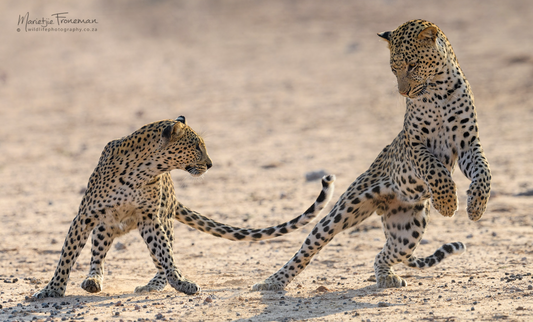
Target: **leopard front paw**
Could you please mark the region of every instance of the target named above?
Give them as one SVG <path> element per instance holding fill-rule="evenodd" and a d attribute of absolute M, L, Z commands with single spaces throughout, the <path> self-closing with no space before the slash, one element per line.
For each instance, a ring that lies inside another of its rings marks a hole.
<path fill-rule="evenodd" d="M 144 293 L 157 292 L 161 291 L 164 289 L 164 285 L 163 287 L 156 285 L 151 285 L 150 283 L 148 284 L 143 286 L 139 286 L 135 288 L 134 293 L 140 294 Z M 166 284 L 165 285 L 166 287 Z"/>
<path fill-rule="evenodd" d="M 431 199 L 434 207 L 440 214 L 446 217 L 453 217 L 458 208 L 458 201 L 457 197 L 455 184 L 447 187 L 441 191 L 432 191 L 432 195 Z"/>
<path fill-rule="evenodd" d="M 468 199 L 467 200 L 467 212 L 470 220 L 476 221 L 480 219 L 486 210 L 488 201 L 490 196 L 490 188 L 480 184 L 477 182 L 472 182 L 467 192 Z"/>
<path fill-rule="evenodd" d="M 401 278 L 397 275 L 393 273 L 391 273 L 385 276 L 381 276 L 376 279 L 377 283 L 378 288 L 398 288 L 407 286 L 407 284 L 405 280 Z"/>
<path fill-rule="evenodd" d="M 101 291 L 102 289 L 102 278 L 94 277 L 88 277 L 81 283 L 81 288 L 90 293 L 97 293 Z"/>
<path fill-rule="evenodd" d="M 142 293 L 159 292 L 163 290 L 164 290 L 167 285 L 167 280 L 166 278 L 162 278 L 158 279 L 154 278 L 147 284 L 143 286 L 137 286 L 135 289 L 135 293 Z"/>
<path fill-rule="evenodd" d="M 64 291 L 52 289 L 48 287 L 47 287 L 42 290 L 32 295 L 32 299 L 35 300 L 47 298 L 54 298 L 63 297 L 64 295 Z"/>
<path fill-rule="evenodd" d="M 188 295 L 193 295 L 200 292 L 201 288 L 195 283 L 187 279 L 183 278 L 181 279 L 169 279 L 169 284 L 175 289 Z"/>
<path fill-rule="evenodd" d="M 280 283 L 274 282 L 270 282 L 268 279 L 260 283 L 257 283 L 252 286 L 252 290 L 255 291 L 274 291 L 283 290 L 284 286 Z"/>

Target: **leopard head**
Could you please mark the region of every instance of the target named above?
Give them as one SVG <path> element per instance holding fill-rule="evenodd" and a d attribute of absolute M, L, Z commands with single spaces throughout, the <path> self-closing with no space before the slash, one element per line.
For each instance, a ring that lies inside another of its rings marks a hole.
<path fill-rule="evenodd" d="M 442 31 L 433 23 L 423 20 L 413 20 L 403 24 L 393 31 L 389 31 L 378 33 L 378 36 L 384 39 L 388 42 L 390 51 L 390 65 L 393 73 L 397 79 L 399 93 L 404 96 L 409 98 L 414 99 L 426 93 L 428 85 L 434 82 L 436 76 L 443 74 L 447 63 L 447 59 L 452 52 L 446 37 Z"/>
<path fill-rule="evenodd" d="M 159 149 L 157 166 L 159 170 L 165 170 L 180 169 L 186 171 L 194 177 L 199 177 L 212 167 L 212 162 L 207 152 L 204 141 L 201 136 L 196 133 L 193 129 L 189 127 L 184 116 L 180 116 L 175 120 L 171 121 L 167 121 L 161 133 L 161 137 Z"/>

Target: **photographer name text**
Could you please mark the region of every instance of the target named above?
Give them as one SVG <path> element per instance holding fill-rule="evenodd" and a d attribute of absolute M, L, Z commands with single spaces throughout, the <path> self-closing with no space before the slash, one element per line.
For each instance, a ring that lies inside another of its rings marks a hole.
<path fill-rule="evenodd" d="M 63 12 L 51 14 L 51 18 L 46 18 L 44 17 L 35 19 L 31 18 L 29 12 L 24 15 L 19 15 L 18 22 L 17 26 L 24 26 L 24 30 L 27 32 L 29 26 L 32 32 L 32 27 L 40 30 L 48 28 L 68 28 L 76 30 L 83 30 L 88 28 L 75 28 L 73 25 L 79 26 L 84 25 L 92 25 L 92 31 L 97 31 L 94 25 L 98 24 L 97 19 L 84 19 L 74 18 L 68 17 L 69 12 Z M 17 31 L 21 31 L 18 28 Z"/>

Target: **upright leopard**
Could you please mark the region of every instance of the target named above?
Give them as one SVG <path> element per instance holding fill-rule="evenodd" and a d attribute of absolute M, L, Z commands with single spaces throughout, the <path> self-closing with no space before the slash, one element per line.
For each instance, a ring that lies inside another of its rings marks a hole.
<path fill-rule="evenodd" d="M 145 241 L 157 270 L 155 277 L 144 286 L 136 287 L 135 292 L 161 291 L 168 283 L 175 289 L 187 294 L 195 294 L 201 289 L 197 284 L 185 278 L 176 266 L 173 256 L 174 233 L 173 226 L 174 219 L 212 235 L 232 240 L 265 240 L 286 234 L 303 226 L 316 217 L 329 201 L 333 192 L 334 176 L 325 176 L 322 180 L 322 191 L 313 205 L 303 214 L 286 223 L 262 229 L 246 229 L 225 225 L 203 216 L 179 203 L 176 198 L 170 171 L 174 169 L 185 170 L 193 176 L 201 176 L 212 166 L 203 139 L 188 126 L 185 117 L 181 116 L 175 120 L 165 120 L 145 125 L 128 136 L 109 142 L 103 151 L 97 166 L 91 176 L 77 215 L 73 220 L 65 240 L 54 276 L 44 289 L 34 294 L 32 298 L 59 297 L 64 295 L 71 270 L 92 231 L 91 260 L 89 274 L 80 286 L 88 292 L 100 292 L 103 286 L 105 257 L 115 238 L 137 228 Z"/>
<path fill-rule="evenodd" d="M 385 147 L 367 171 L 358 177 L 340 198 L 329 214 L 319 221 L 294 257 L 279 270 L 264 281 L 253 286 L 254 290 L 281 290 L 300 273 L 317 253 L 341 231 L 356 226 L 375 212 L 380 216 L 387 241 L 375 259 L 374 268 L 378 287 L 384 288 L 405 286 L 406 282 L 393 272 L 393 265 L 400 263 L 415 268 L 427 268 L 439 263 L 447 256 L 464 252 L 465 246 L 460 242 L 445 244 L 429 257 L 417 258 L 413 254 L 425 231 L 429 218 L 430 201 L 443 216 L 451 217 L 456 213 L 458 203 L 455 184 L 451 176 L 456 164 L 471 182 L 467 194 L 467 212 L 470 219 L 475 221 L 480 219 L 486 209 L 490 193 L 491 173 L 479 139 L 474 99 L 470 86 L 444 33 L 433 23 L 422 20 L 412 20 L 391 31 L 377 34 L 389 43 L 391 68 L 397 79 L 399 93 L 406 97 L 406 110 L 403 128 L 391 144 Z"/>

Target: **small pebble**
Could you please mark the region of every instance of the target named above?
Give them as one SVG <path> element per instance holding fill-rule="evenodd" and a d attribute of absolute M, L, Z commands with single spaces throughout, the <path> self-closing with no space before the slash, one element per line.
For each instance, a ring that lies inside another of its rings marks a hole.
<path fill-rule="evenodd" d="M 115 249 L 118 250 L 125 250 L 127 248 L 125 244 L 118 242 L 116 243 L 115 244 Z"/>
<path fill-rule="evenodd" d="M 325 293 L 330 291 L 327 287 L 323 286 L 319 286 L 316 290 L 318 292 L 320 292 Z"/>
<path fill-rule="evenodd" d="M 514 281 L 518 280 L 522 280 L 523 278 L 524 277 L 528 275 L 516 274 L 517 275 L 510 273 L 505 273 L 506 276 L 501 278 L 500 281 L 504 281 L 508 283 Z"/>

